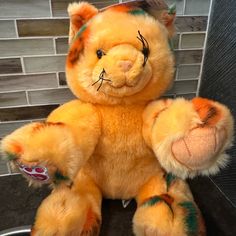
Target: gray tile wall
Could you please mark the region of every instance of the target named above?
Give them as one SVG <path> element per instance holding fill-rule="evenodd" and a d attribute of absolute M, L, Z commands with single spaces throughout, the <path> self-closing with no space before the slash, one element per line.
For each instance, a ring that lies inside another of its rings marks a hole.
<path fill-rule="evenodd" d="M 65 70 L 65 58 L 67 51 L 67 47 L 69 22 L 66 10 L 68 5 L 72 0 L 12 0 L 10 1 L 0 0 L 0 139 L 22 125 L 33 121 L 43 119 L 54 109 L 60 104 L 66 102 L 74 97 L 67 87 L 64 70 Z M 210 0 L 166 0 L 168 4 L 177 3 L 176 35 L 174 39 L 174 45 L 176 57 L 176 80 L 172 88 L 166 95 L 171 97 L 184 96 L 190 99 L 195 96 L 201 69 L 201 65 L 206 31 L 209 12 Z M 88 2 L 93 3 L 100 8 L 120 1 L 116 0 L 102 1 L 100 0 L 92 0 Z M 8 168 L 5 162 L 1 160 L 0 165 L 0 175 L 8 173 Z"/>

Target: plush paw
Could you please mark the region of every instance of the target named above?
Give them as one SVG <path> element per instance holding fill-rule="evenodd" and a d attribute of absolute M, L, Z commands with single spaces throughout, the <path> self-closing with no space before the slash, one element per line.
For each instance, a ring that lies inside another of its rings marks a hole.
<path fill-rule="evenodd" d="M 67 176 L 67 164 L 69 166 L 70 156 L 74 155 L 79 152 L 75 147 L 74 141 L 70 131 L 63 123 L 32 123 L 17 130 L 3 139 L 1 146 L 2 152 L 6 159 L 10 161 L 12 165 L 16 168 L 32 183 L 49 183 L 55 180 L 58 175 L 63 176 Z"/>
<path fill-rule="evenodd" d="M 133 219 L 135 235 L 140 236 L 201 236 L 205 235 L 205 226 L 200 211 L 195 203 L 189 188 L 185 181 L 169 173 L 160 173 L 160 174 L 152 178 L 140 189 L 137 197 L 136 198 L 138 207 Z"/>
<path fill-rule="evenodd" d="M 36 216 L 36 220 L 33 227 L 32 232 L 32 236 L 52 236 L 56 235 L 61 236 L 98 236 L 100 231 L 101 219 L 100 212 L 94 207 L 94 203 L 90 202 L 93 198 L 85 193 L 81 194 L 81 195 L 72 191 L 71 189 L 63 186 L 53 191 L 42 203 L 37 212 Z"/>
<path fill-rule="evenodd" d="M 199 211 L 196 205 L 193 201 L 181 201 L 179 202 L 170 195 L 168 194 L 162 194 L 160 195 L 155 195 L 151 197 L 141 204 L 137 210 L 134 217 L 134 229 L 135 235 L 140 236 L 194 236 L 201 236 L 205 235 L 205 229 L 204 224 Z"/>
<path fill-rule="evenodd" d="M 200 174 L 208 175 L 217 173 L 221 167 L 225 166 L 229 158 L 225 153 L 225 150 L 232 144 L 233 130 L 233 119 L 228 108 L 221 104 L 207 99 L 200 98 L 196 98 L 191 101 L 189 101 L 182 99 L 177 99 L 157 117 L 153 127 L 152 140 L 152 144 L 155 153 L 162 166 L 167 172 L 171 172 L 182 178 L 191 177 Z"/>
<path fill-rule="evenodd" d="M 187 132 L 185 136 L 176 141 L 172 145 L 172 153 L 175 159 L 179 162 L 184 165 L 191 170 L 201 170 L 206 169 L 213 165 L 217 160 L 218 156 L 223 152 L 228 145 L 227 144 L 231 140 L 232 132 L 232 125 L 231 116 L 227 108 L 220 104 L 206 99 L 200 98 L 196 98 L 192 100 L 194 107 L 200 118 L 201 123 L 191 130 Z"/>

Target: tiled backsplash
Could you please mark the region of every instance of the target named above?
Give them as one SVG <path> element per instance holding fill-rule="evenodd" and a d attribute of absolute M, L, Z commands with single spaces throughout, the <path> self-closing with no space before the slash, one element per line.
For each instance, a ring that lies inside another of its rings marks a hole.
<path fill-rule="evenodd" d="M 64 72 L 67 49 L 69 21 L 66 10 L 68 5 L 73 0 L 16 0 L 6 1 L 0 0 L 0 139 L 22 125 L 33 121 L 43 119 L 54 109 L 60 104 L 66 102 L 74 97 L 67 87 Z M 176 80 L 172 88 L 167 94 L 170 96 L 184 96 L 191 99 L 196 94 L 201 68 L 202 58 L 210 4 L 210 0 L 167 0 L 168 5 L 176 2 L 177 6 L 177 16 L 176 23 L 177 33 L 174 40 L 177 70 L 176 71 Z M 114 0 L 109 1 L 93 0 L 88 2 L 92 2 L 99 8 L 119 2 Z M 9 169 L 4 161 L 0 161 L 0 174 L 9 174 Z"/>

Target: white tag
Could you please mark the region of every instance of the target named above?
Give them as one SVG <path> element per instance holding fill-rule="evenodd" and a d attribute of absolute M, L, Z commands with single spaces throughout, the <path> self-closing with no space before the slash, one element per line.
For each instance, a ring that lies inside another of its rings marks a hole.
<path fill-rule="evenodd" d="M 130 200 L 122 200 L 122 204 L 125 209 L 127 206 L 128 206 L 132 199 L 128 199 Z"/>

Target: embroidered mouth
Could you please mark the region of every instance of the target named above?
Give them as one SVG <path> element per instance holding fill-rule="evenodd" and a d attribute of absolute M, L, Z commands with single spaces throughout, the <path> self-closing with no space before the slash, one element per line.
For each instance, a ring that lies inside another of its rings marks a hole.
<path fill-rule="evenodd" d="M 133 95 L 139 92 L 144 89 L 144 88 L 150 81 L 152 77 L 152 70 L 148 70 L 144 72 L 143 72 L 139 75 L 138 80 L 137 78 L 133 84 L 128 84 L 126 80 L 123 84 L 117 84 L 112 83 L 112 79 L 110 79 L 110 82 L 104 83 L 102 87 L 102 92 L 108 95 L 114 96 L 117 97 L 121 97 Z"/>

